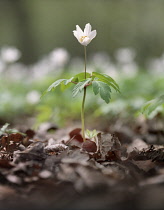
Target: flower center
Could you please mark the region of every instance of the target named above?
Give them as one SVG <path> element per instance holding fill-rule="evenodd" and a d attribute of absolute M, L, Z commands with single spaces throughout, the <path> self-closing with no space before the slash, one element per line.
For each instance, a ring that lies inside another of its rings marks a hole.
<path fill-rule="evenodd" d="M 83 42 L 84 40 L 87 36 L 81 36 L 80 38 L 80 42 Z"/>

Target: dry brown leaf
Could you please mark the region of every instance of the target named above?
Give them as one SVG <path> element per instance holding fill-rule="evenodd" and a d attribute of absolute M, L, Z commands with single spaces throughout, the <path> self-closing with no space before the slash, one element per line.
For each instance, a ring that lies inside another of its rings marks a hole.
<path fill-rule="evenodd" d="M 83 140 L 82 136 L 80 132 L 81 132 L 81 128 L 77 128 L 73 130 L 69 133 L 70 139 L 72 139 L 82 143 L 83 141 Z"/>
<path fill-rule="evenodd" d="M 142 139 L 136 138 L 138 139 L 133 140 L 133 142 L 132 143 L 128 145 L 127 150 L 128 153 L 132 152 L 134 149 L 138 149 L 136 150 L 140 151 L 144 149 L 148 148 L 149 145 L 145 143 Z"/>
<path fill-rule="evenodd" d="M 75 150 L 69 152 L 68 155 L 61 160 L 63 164 L 64 163 L 72 163 L 85 164 L 86 166 L 88 159 L 89 161 L 89 155 L 85 153 L 80 151 L 79 149 L 75 149 Z"/>
<path fill-rule="evenodd" d="M 151 169 L 155 167 L 155 163 L 153 162 L 151 161 L 153 160 L 139 160 L 141 161 L 137 160 L 139 161 L 132 160 L 132 163 L 136 165 L 137 165 L 137 167 L 145 171 L 146 172 L 147 172 Z"/>
<path fill-rule="evenodd" d="M 120 154 L 117 154 L 115 152 L 115 151 L 119 152 L 121 147 L 121 145 L 117 137 L 108 133 L 100 133 L 96 136 L 98 136 L 98 150 L 99 150 L 101 155 L 101 159 L 105 160 L 108 155 L 110 159 L 111 158 L 111 154 L 112 156 L 113 154 L 115 159 L 115 154 L 116 156 Z M 111 153 L 112 152 L 114 152 L 116 154 Z"/>

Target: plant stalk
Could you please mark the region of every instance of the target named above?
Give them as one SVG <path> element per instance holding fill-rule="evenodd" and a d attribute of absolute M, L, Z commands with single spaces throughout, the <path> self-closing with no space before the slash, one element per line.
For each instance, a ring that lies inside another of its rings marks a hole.
<path fill-rule="evenodd" d="M 84 112 L 84 108 L 86 96 L 86 87 L 84 87 L 83 100 L 82 100 L 81 115 L 82 128 L 82 132 L 83 142 L 85 141 L 85 125 Z M 87 60 L 86 56 L 87 58 L 86 50 L 86 46 L 84 46 L 84 64 L 85 78 L 86 80 L 86 58 Z"/>

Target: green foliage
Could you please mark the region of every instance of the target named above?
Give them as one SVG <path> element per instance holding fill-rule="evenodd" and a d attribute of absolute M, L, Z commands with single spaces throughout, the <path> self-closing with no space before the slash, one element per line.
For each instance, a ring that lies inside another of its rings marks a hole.
<path fill-rule="evenodd" d="M 164 109 L 164 95 L 162 95 L 158 97 L 152 100 L 151 100 L 144 104 L 141 110 L 141 112 L 147 116 L 147 117 L 150 116 L 151 113 L 158 107 L 162 105 L 163 109 Z"/>
<path fill-rule="evenodd" d="M 0 136 L 6 134 L 19 133 L 23 135 L 24 135 L 26 134 L 22 133 L 15 129 L 8 129 L 8 126 L 11 124 L 7 123 L 5 124 L 4 124 L 0 130 Z"/>
<path fill-rule="evenodd" d="M 7 128 L 9 125 L 7 122 L 5 125 L 4 124 L 0 130 L 0 135 L 4 135 L 2 134 L 6 133 Z"/>
<path fill-rule="evenodd" d="M 98 133 L 95 128 L 93 131 L 91 131 L 87 129 L 86 131 L 86 135 L 91 139 L 97 136 Z"/>
<path fill-rule="evenodd" d="M 99 92 L 100 93 L 100 97 L 107 103 L 109 103 L 111 97 L 110 95 L 111 89 L 110 87 L 114 88 L 117 92 L 120 92 L 118 84 L 116 83 L 114 79 L 109 76 L 105 74 L 94 72 L 91 74 L 87 72 L 86 71 L 86 75 L 83 71 L 83 73 L 80 73 L 69 79 L 60 79 L 51 84 L 48 88 L 43 94 L 42 96 L 43 96 L 47 93 L 54 90 L 57 86 L 62 85 L 63 88 L 61 89 L 65 90 L 64 86 L 66 86 L 70 83 L 74 83 L 75 85 L 75 86 L 72 91 L 72 95 L 73 97 L 77 96 L 78 93 L 82 92 L 83 88 L 87 86 L 92 85 L 93 91 L 96 96 Z M 86 76 L 86 80 L 85 78 Z"/>
<path fill-rule="evenodd" d="M 43 96 L 47 93 L 51 91 L 55 90 L 56 87 L 62 84 L 66 86 L 70 83 L 72 82 L 70 81 L 72 81 L 74 77 L 73 77 L 69 79 L 60 79 L 51 84 L 48 88 L 42 95 Z"/>
<path fill-rule="evenodd" d="M 101 97 L 106 103 L 109 103 L 111 97 L 110 95 L 111 89 L 109 85 L 101 81 L 93 81 L 92 84 L 93 91 L 96 96 L 99 92 Z"/>
<path fill-rule="evenodd" d="M 117 92 L 120 92 L 118 84 L 116 83 L 114 79 L 109 76 L 108 75 L 96 72 L 93 72 L 92 74 L 92 78 L 94 79 L 92 83 L 92 86 L 94 94 L 97 95 L 99 93 L 100 93 L 100 97 L 108 104 L 110 101 L 111 97 L 110 92 L 111 92 L 111 88 L 110 87 L 114 88 Z"/>
<path fill-rule="evenodd" d="M 108 75 L 96 72 L 94 72 L 93 71 L 92 76 L 97 78 L 98 80 L 103 82 L 107 84 L 108 86 L 112 86 L 117 92 L 120 92 L 118 84 L 115 82 L 115 80 Z"/>
<path fill-rule="evenodd" d="M 86 75 L 85 72 L 83 72 L 75 75 L 73 80 L 71 81 L 78 82 L 85 80 L 85 75 L 86 77 L 86 79 L 91 77 L 91 74 L 87 72 L 86 71 Z"/>
<path fill-rule="evenodd" d="M 72 96 L 74 97 L 80 92 L 84 89 L 84 87 L 90 83 L 92 79 L 90 78 L 87 79 L 76 84 L 72 91 Z"/>
<path fill-rule="evenodd" d="M 35 104 L 31 104 L 28 102 L 26 97 L 28 93 L 34 90 L 38 91 L 38 93 L 42 93 L 53 81 L 62 78 L 71 78 L 72 74 L 70 70 L 66 68 L 60 76 L 56 77 L 54 73 L 39 79 L 30 81 L 25 79 L 19 80 L 9 79 L 7 83 L 1 76 L 0 81 L 0 121 L 2 125 L 5 122 L 13 123 L 17 119 L 24 120 L 23 116 L 36 117 L 34 123 L 38 125 L 43 122 L 49 121 L 55 123 L 60 126 L 63 126 L 70 122 L 79 120 L 79 115 L 81 108 L 81 95 L 77 94 L 76 98 L 72 98 L 72 93 L 68 89 L 61 94 L 60 88 L 55 88 L 55 94 L 48 94 Z M 143 104 L 163 94 L 164 86 L 164 75 L 151 74 L 147 71 L 143 71 L 139 70 L 137 74 L 133 77 L 129 77 L 123 73 L 119 72 L 117 80 L 121 89 L 122 94 L 118 94 L 114 90 L 109 104 L 101 103 L 101 101 L 97 95 L 93 94 L 93 89 L 90 84 L 87 89 L 87 99 L 86 101 L 85 110 L 87 121 L 91 120 L 95 117 L 110 119 L 114 117 L 126 119 L 138 116 L 138 112 Z M 164 114 L 162 110 L 163 104 L 151 114 L 151 117 L 156 114 L 160 113 L 163 118 Z M 96 80 L 91 73 L 86 76 L 91 78 Z M 73 88 L 74 84 L 69 82 L 69 85 Z M 64 88 L 69 86 L 63 84 Z M 62 87 L 61 83 L 60 87 Z"/>
<path fill-rule="evenodd" d="M 69 79 L 60 79 L 51 84 L 45 92 L 43 92 L 42 96 L 43 96 L 49 92 L 54 91 L 57 86 L 61 85 L 62 90 L 66 90 L 64 89 L 67 88 L 70 83 L 72 83 L 76 84 L 76 85 L 73 90 L 73 97 L 74 97 L 80 92 L 81 92 L 85 85 L 87 85 L 90 80 L 91 82 L 91 78 L 88 77 L 92 76 L 88 73 L 86 73 L 86 76 L 87 80 L 85 80 L 85 73 L 83 72 L 84 73 L 80 73 Z"/>

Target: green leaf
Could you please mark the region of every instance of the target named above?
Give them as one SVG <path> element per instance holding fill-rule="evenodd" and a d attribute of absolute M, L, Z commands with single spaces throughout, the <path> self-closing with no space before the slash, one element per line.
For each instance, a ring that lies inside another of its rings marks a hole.
<path fill-rule="evenodd" d="M 18 131 L 17 129 L 8 129 L 8 126 L 11 124 L 7 123 L 5 124 L 4 124 L 0 130 L 0 136 L 4 134 L 8 134 L 17 133 L 24 135 L 27 135 L 23 133 Z"/>
<path fill-rule="evenodd" d="M 73 76 L 72 78 L 71 78 L 60 83 L 61 90 L 63 91 L 70 87 L 72 84 L 73 83 L 71 83 L 74 78 Z"/>
<path fill-rule="evenodd" d="M 82 91 L 85 86 L 85 85 L 89 84 L 92 79 L 90 78 L 87 79 L 82 81 L 76 84 L 72 91 L 72 96 L 75 97 L 78 93 Z"/>
<path fill-rule="evenodd" d="M 80 82 L 84 80 L 85 80 L 85 72 L 81 72 L 83 73 L 76 74 L 74 77 L 73 81 L 76 82 Z M 87 72 L 86 73 L 86 79 L 91 77 L 91 74 Z"/>
<path fill-rule="evenodd" d="M 164 95 L 161 95 L 161 96 L 155 99 L 149 101 L 145 103 L 141 109 L 141 112 L 147 116 L 148 116 L 158 107 L 162 105 L 164 105 Z"/>
<path fill-rule="evenodd" d="M 41 97 L 42 97 L 49 92 L 55 90 L 56 87 L 62 84 L 66 86 L 72 81 L 74 77 L 73 77 L 69 79 L 60 79 L 51 84 L 46 91 L 44 91 Z"/>
<path fill-rule="evenodd" d="M 99 82 L 97 81 L 93 81 L 92 84 L 92 88 L 95 95 L 97 95 L 99 93 L 100 85 L 99 87 Z"/>
<path fill-rule="evenodd" d="M 118 84 L 117 84 L 113 78 L 108 75 L 101 73 L 96 72 L 92 72 L 92 74 L 99 78 L 103 78 L 108 80 L 112 82 L 114 84 L 119 88 Z"/>
<path fill-rule="evenodd" d="M 93 131 L 87 129 L 85 132 L 87 136 L 91 139 L 97 136 L 98 132 L 94 129 Z"/>
<path fill-rule="evenodd" d="M 5 123 L 0 130 L 1 130 L 2 133 L 5 133 L 7 129 L 10 124 L 9 123 Z"/>
<path fill-rule="evenodd" d="M 65 81 L 65 79 L 60 79 L 56 81 L 48 87 L 47 92 L 54 90 L 57 86 L 61 84 L 61 82 Z"/>
<path fill-rule="evenodd" d="M 73 85 L 73 83 L 69 83 L 66 85 L 62 83 L 61 82 L 60 87 L 61 91 L 63 92 L 64 91 Z"/>
<path fill-rule="evenodd" d="M 24 136 L 26 136 L 26 134 L 18 131 L 17 129 L 9 129 L 5 132 L 9 134 L 18 133 Z"/>
<path fill-rule="evenodd" d="M 111 97 L 110 96 L 111 89 L 108 84 L 105 83 L 101 81 L 93 81 L 92 84 L 93 91 L 96 96 L 99 92 L 101 97 L 106 103 L 109 103 Z"/>
<path fill-rule="evenodd" d="M 113 78 L 108 75 L 96 72 L 92 72 L 92 77 L 96 78 L 94 77 L 98 78 L 98 80 L 103 82 L 110 86 L 111 86 L 118 92 L 120 92 L 119 86 L 118 85 Z"/>
<path fill-rule="evenodd" d="M 68 85 L 73 79 L 74 77 L 69 78 L 71 79 L 65 79 L 64 81 L 64 85 Z"/>

